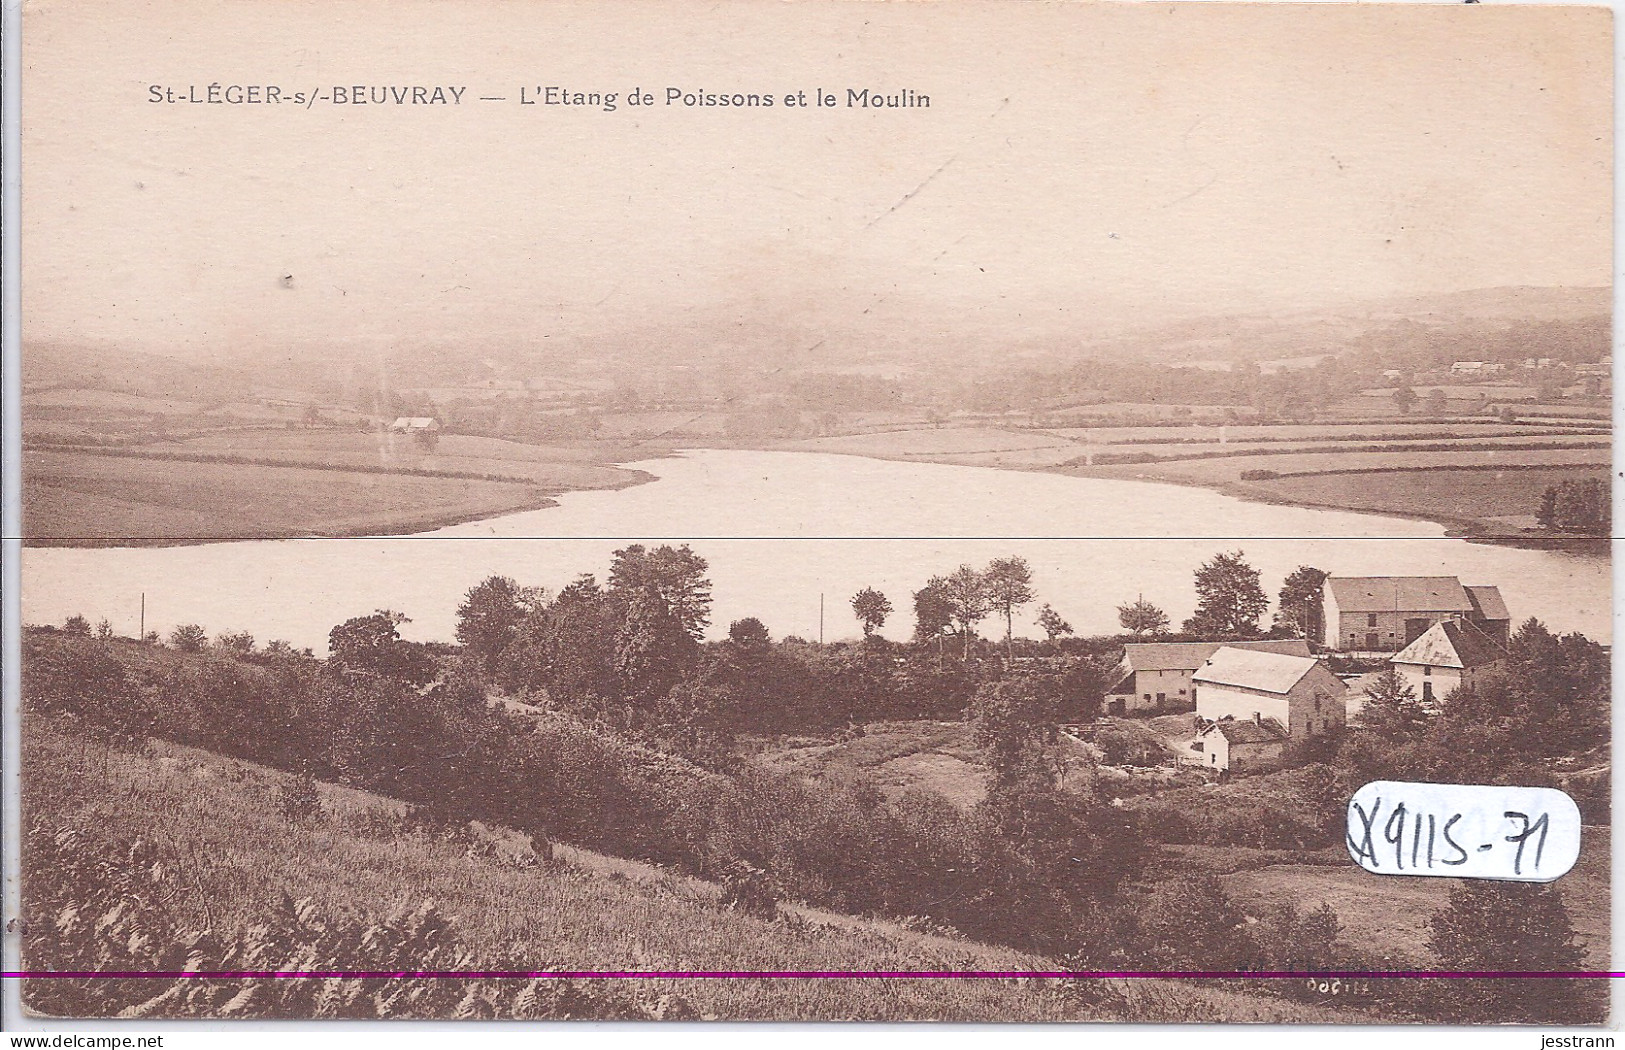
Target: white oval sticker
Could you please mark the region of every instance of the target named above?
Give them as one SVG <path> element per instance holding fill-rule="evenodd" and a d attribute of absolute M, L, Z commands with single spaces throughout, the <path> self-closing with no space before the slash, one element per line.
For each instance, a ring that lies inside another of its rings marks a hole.
<path fill-rule="evenodd" d="M 1352 858 L 1367 871 L 1385 875 L 1433 876 L 1541 882 L 1553 881 L 1571 870 L 1580 855 L 1581 819 L 1576 803 L 1564 792 L 1551 788 L 1437 784 L 1376 781 L 1359 788 L 1348 804 L 1347 845 Z"/>

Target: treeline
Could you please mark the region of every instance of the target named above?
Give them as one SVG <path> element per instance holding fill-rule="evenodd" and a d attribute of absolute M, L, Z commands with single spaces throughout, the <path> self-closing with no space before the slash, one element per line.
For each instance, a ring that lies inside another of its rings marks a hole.
<path fill-rule="evenodd" d="M 773 899 L 795 899 L 850 913 L 922 917 L 980 940 L 1049 953 L 1078 968 L 1269 969 L 1329 967 L 1335 963 L 1335 918 L 1280 909 L 1256 923 L 1217 930 L 1189 942 L 1176 934 L 1192 922 L 1181 902 L 1218 891 L 1210 880 L 1146 878 L 1149 844 L 1126 814 L 1080 782 L 1059 790 L 1048 750 L 1055 742 L 1053 694 L 1017 678 L 979 689 L 970 714 L 996 772 L 984 801 L 965 812 L 932 792 L 913 790 L 890 802 L 872 785 L 815 785 L 746 764 L 724 774 L 559 713 L 521 715 L 484 702 L 466 678 L 415 687 L 412 658 L 380 650 L 398 673 L 360 671 L 352 653 L 341 662 L 282 657 L 258 667 L 220 653 L 178 654 L 64 633 L 31 631 L 26 640 L 25 719 L 46 719 L 83 740 L 134 748 L 150 735 L 390 795 L 451 823 L 475 819 L 518 829 L 540 844 L 555 838 L 604 852 L 662 863 Z M 57 854 L 45 846 L 29 853 L 29 870 L 43 873 Z M 218 1008 L 222 997 L 199 990 L 195 1008 Z M 1302 936 L 1305 922 L 1322 933 L 1317 940 Z M 42 951 L 68 952 L 56 937 Z"/>
<path fill-rule="evenodd" d="M 1121 816 L 1111 807 L 1037 783 L 1010 783 L 968 814 L 934 794 L 916 791 L 890 803 L 873 786 L 818 786 L 746 765 L 721 773 L 560 711 L 535 715 L 488 704 L 477 676 L 452 669 L 430 685 L 412 645 L 395 637 L 390 617 L 353 629 L 357 642 L 324 661 L 290 655 L 256 666 L 217 651 L 185 654 L 58 632 L 30 631 L 25 640 L 25 713 L 109 746 L 138 747 L 149 735 L 385 794 L 455 821 L 479 820 L 617 855 L 650 860 L 718 880 L 756 871 L 771 894 L 849 912 L 926 916 L 984 940 L 1051 952 L 1077 949 L 1081 930 L 1100 929 L 1114 887 L 1133 874 L 1137 850 Z"/>
<path fill-rule="evenodd" d="M 1547 784 L 1547 759 L 1593 752 L 1607 740 L 1607 660 L 1602 648 L 1576 635 L 1554 636 L 1531 621 L 1515 634 L 1507 672 L 1458 692 L 1437 712 L 1377 687 L 1354 732 L 1315 742 L 1286 809 L 1212 805 L 1197 792 L 1118 801 L 1105 794 L 1093 765 L 1063 746 L 1060 723 L 1095 663 L 969 659 L 937 651 L 954 615 L 912 647 L 877 638 L 838 647 L 772 639 L 757 620 L 735 621 L 726 642 L 702 643 L 711 598 L 703 560 L 687 548 L 630 546 L 616 553 L 607 583 L 583 576 L 553 596 L 495 576 L 470 589 L 458 612 L 459 650 L 401 640 L 399 615 L 381 611 L 334 627 L 325 661 L 228 634 L 210 647 L 189 631 L 187 652 L 94 636 L 81 619 L 72 632 L 32 629 L 24 634 L 24 720 L 47 719 L 83 740 L 139 748 L 150 735 L 397 797 L 449 823 L 479 820 L 609 853 L 661 863 L 746 890 L 753 900 L 795 899 L 851 913 L 925 917 L 979 939 L 1059 956 L 1078 969 L 1248 970 L 1357 969 L 1379 964 L 1339 939 L 1336 915 L 1277 907 L 1247 923 L 1213 879 L 1169 869 L 1159 844 L 1186 841 L 1299 849 L 1337 844 L 1343 800 L 1370 778 Z M 813 784 L 754 765 L 731 738 L 743 726 L 767 732 L 867 721 L 893 711 L 966 718 L 991 774 L 984 799 L 967 810 L 920 789 L 890 800 L 871 782 Z M 1572 928 L 1551 915 L 1547 942 L 1499 941 L 1505 921 L 1476 896 L 1456 909 L 1467 933 L 1440 945 L 1501 944 L 1498 965 L 1469 967 L 1441 955 L 1447 969 L 1573 969 Z M 1257 575 L 1237 552 L 1217 556 L 1197 571 L 1198 625 L 1251 630 L 1263 606 Z M 1384 1003 L 1412 1016 L 1457 1017 L 1448 1001 L 1385 983 Z M 955 576 L 985 616 L 990 570 L 963 569 L 921 589 L 930 597 Z M 891 604 L 867 588 L 852 603 L 864 626 L 884 620 Z M 1303 567 L 1282 592 L 1312 594 L 1322 574 Z M 1006 560 L 999 573 L 1013 601 L 1020 572 Z M 1576 989 L 1543 981 L 1554 1004 Z M 1525 908 L 1552 910 L 1550 889 Z"/>
<path fill-rule="evenodd" d="M 1611 676 L 1608 649 L 1578 634 L 1554 634 L 1532 618 L 1513 633 L 1502 668 L 1453 691 L 1435 705 L 1421 703 L 1408 683 L 1390 669 L 1373 682 L 1353 723 L 1358 730 L 1344 738 L 1335 758 L 1349 785 L 1379 779 L 1562 787 L 1575 797 L 1588 824 L 1609 823 L 1609 778 L 1606 768 L 1611 721 Z M 1604 767 L 1603 772 L 1560 781 L 1553 771 L 1554 763 L 1588 756 Z"/>
<path fill-rule="evenodd" d="M 1596 536 L 1608 536 L 1611 532 L 1611 494 L 1606 483 L 1599 479 L 1568 480 L 1549 487 L 1544 491 L 1536 516 L 1539 524 L 1549 530 Z"/>

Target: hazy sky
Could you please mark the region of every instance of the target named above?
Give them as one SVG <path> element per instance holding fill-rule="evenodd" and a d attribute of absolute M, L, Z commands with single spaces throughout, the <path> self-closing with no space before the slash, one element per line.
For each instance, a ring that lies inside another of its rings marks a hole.
<path fill-rule="evenodd" d="M 891 324 L 1077 331 L 1183 313 L 1335 304 L 1355 299 L 1501 285 L 1610 282 L 1611 24 L 1607 9 L 1478 6 L 1216 6 L 923 3 L 570 3 L 41 0 L 24 13 L 24 339 L 104 342 L 183 353 L 520 339 L 618 330 L 677 317 L 715 323 L 790 320 L 854 331 Z M 330 93 L 335 85 L 464 87 L 460 106 L 150 103 L 152 84 L 205 96 L 210 83 Z M 773 94 L 774 109 L 665 106 L 665 88 Z M 617 109 L 518 104 L 520 86 L 619 93 Z M 930 108 L 870 111 L 845 107 L 846 87 L 928 94 Z M 834 90 L 837 107 L 785 109 L 784 93 Z M 654 107 L 625 106 L 634 85 L 655 94 Z"/>

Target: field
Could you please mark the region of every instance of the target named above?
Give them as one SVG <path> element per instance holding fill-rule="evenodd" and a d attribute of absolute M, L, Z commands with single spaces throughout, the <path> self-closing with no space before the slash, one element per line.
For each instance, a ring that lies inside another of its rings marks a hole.
<path fill-rule="evenodd" d="M 1413 961 L 1428 967 L 1438 965 L 1425 946 L 1427 920 L 1446 904 L 1450 892 L 1460 881 L 1446 878 L 1411 878 L 1374 875 L 1357 867 L 1345 856 L 1341 866 L 1271 865 L 1220 876 L 1226 892 L 1242 906 L 1290 898 L 1304 909 L 1327 903 L 1338 913 L 1343 941 L 1392 959 L 1398 967 Z M 1610 829 L 1589 827 L 1583 831 L 1581 856 L 1574 869 L 1555 883 L 1569 912 L 1589 969 L 1609 969 L 1611 933 L 1609 873 Z"/>
<path fill-rule="evenodd" d="M 473 829 L 488 851 L 402 827 L 398 802 L 331 784 L 318 785 L 319 813 L 284 817 L 276 801 L 294 780 L 286 774 L 189 748 L 156 743 L 146 755 L 109 752 L 34 724 L 24 738 L 25 821 L 74 826 L 111 849 L 110 830 L 153 843 L 187 889 L 171 902 L 194 927 L 228 930 L 265 919 L 284 892 L 333 913 L 369 914 L 429 899 L 454 919 L 453 934 L 471 951 L 511 952 L 533 970 L 818 970 L 829 971 L 1054 970 L 1052 961 L 893 923 L 791 906 L 788 917 L 771 922 L 724 907 L 717 886 L 645 865 L 564 847 L 555 862 L 521 866 L 526 847 L 501 829 Z M 733 1019 L 829 1019 L 1003 1021 L 1109 1020 L 1329 1022 L 1377 1020 L 1361 1011 L 1299 1004 L 1248 993 L 1165 981 L 1109 982 L 1106 996 L 1078 996 L 1070 982 L 1053 980 L 734 979 L 637 979 L 617 984 L 648 1003 L 682 1001 L 685 1016 Z M 52 875 L 26 869 L 25 883 Z"/>
<path fill-rule="evenodd" d="M 1426 921 L 1444 906 L 1457 880 L 1383 877 L 1360 870 L 1341 845 L 1320 849 L 1267 849 L 1238 846 L 1162 845 L 1157 868 L 1167 876 L 1213 873 L 1239 905 L 1254 911 L 1289 900 L 1305 910 L 1326 902 L 1337 912 L 1350 946 L 1381 948 L 1398 967 L 1437 965 L 1425 949 Z M 892 799 L 911 787 L 939 792 L 966 809 L 984 796 L 989 773 L 976 754 L 967 724 L 951 722 L 884 722 L 865 725 L 863 735 L 847 739 L 791 738 L 757 743 L 757 758 L 770 768 L 797 773 L 813 781 L 871 779 Z M 1587 827 L 1577 868 L 1558 882 L 1590 967 L 1606 968 L 1609 949 L 1609 829 Z M 1294 786 L 1297 773 L 1287 772 L 1185 790 L 1200 796 L 1190 804 L 1232 811 L 1271 801 L 1290 810 L 1304 808 Z M 1155 739 L 1188 737 L 1190 715 L 1174 715 L 1151 720 L 1113 719 L 1105 723 Z M 1104 765 L 1099 770 L 1103 790 L 1127 774 Z M 1131 801 L 1131 806 L 1156 798 L 1147 794 Z"/>
<path fill-rule="evenodd" d="M 1468 470 L 1445 468 L 1426 471 L 1389 471 L 1335 475 L 1314 475 L 1245 483 L 1249 489 L 1287 503 L 1331 506 L 1377 512 L 1399 512 L 1438 521 L 1471 519 L 1478 522 L 1504 524 L 1508 529 L 1535 528 L 1540 497 L 1546 488 L 1567 480 L 1594 478 L 1607 482 L 1608 470 L 1602 463 L 1573 467 L 1540 467 L 1511 470 Z"/>
<path fill-rule="evenodd" d="M 877 785 L 892 800 L 914 787 L 936 791 L 963 808 L 970 808 L 984 796 L 989 772 L 982 764 L 965 722 L 873 722 L 863 727 L 863 735 L 848 740 L 796 737 L 777 742 L 759 742 L 756 754 L 759 763 L 776 771 L 794 773 L 816 782 L 824 780 L 847 781 L 865 779 Z"/>
<path fill-rule="evenodd" d="M 71 453 L 31 451 L 23 455 L 23 478 L 28 494 L 24 515 L 24 542 L 39 545 L 103 545 L 319 535 L 363 535 L 417 531 L 448 523 L 549 505 L 545 491 L 524 483 L 235 464 L 177 462 Z"/>
<path fill-rule="evenodd" d="M 355 432 L 269 429 L 220 432 L 193 439 L 117 450 L 34 448 L 24 452 L 24 539 L 35 545 L 89 545 L 307 536 L 396 534 L 550 505 L 552 496 L 564 491 L 625 487 L 647 476 L 608 465 L 622 450 L 609 445 L 591 449 L 533 446 L 493 439 L 446 435 L 431 454 L 404 437 Z"/>
<path fill-rule="evenodd" d="M 1545 488 L 1564 480 L 1607 477 L 1611 461 L 1611 439 L 1605 426 L 1478 422 L 1462 419 L 1427 422 L 1371 421 L 1320 424 L 1119 426 L 1019 429 L 979 426 L 903 430 L 786 442 L 773 447 L 868 456 L 875 458 L 1055 472 L 1076 476 L 1151 481 L 1213 488 L 1245 499 L 1417 517 L 1442 523 L 1467 535 L 1516 539 L 1536 526 L 1534 516 Z M 1282 477 L 1259 477 L 1265 470 Z"/>

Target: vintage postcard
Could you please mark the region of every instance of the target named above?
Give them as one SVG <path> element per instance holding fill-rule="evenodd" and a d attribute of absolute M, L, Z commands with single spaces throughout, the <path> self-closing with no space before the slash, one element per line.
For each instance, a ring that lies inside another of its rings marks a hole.
<path fill-rule="evenodd" d="M 411 0 L 33 0 L 22 9 L 20 425 L 21 544 L 6 757 L 19 793 L 6 969 L 27 1025 L 74 1019 L 524 1019 L 1604 1025 L 1610 1019 L 1613 24 L 1609 8 L 1564 6 Z"/>

